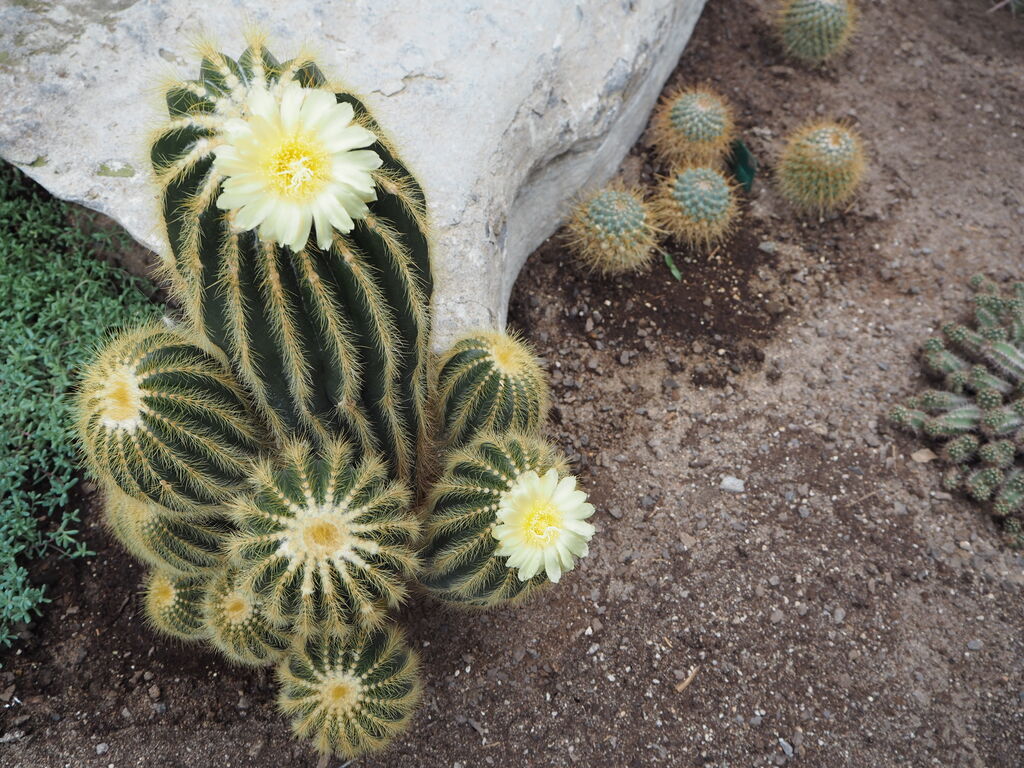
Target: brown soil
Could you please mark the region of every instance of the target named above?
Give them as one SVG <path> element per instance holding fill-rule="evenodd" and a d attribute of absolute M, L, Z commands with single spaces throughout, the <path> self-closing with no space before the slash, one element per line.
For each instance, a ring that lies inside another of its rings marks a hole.
<path fill-rule="evenodd" d="M 913 351 L 940 321 L 963 311 L 968 275 L 1021 276 L 1024 235 L 1024 22 L 986 13 L 985 0 L 863 1 L 862 32 L 848 55 L 822 71 L 807 71 L 782 60 L 769 34 L 767 4 L 750 0 L 711 1 L 673 82 L 710 81 L 735 102 L 744 136 L 764 165 L 735 238 L 713 258 L 689 255 L 669 244 L 685 279 L 677 284 L 661 266 L 646 277 L 604 282 L 577 273 L 556 239 L 537 252 L 519 280 L 511 314 L 551 366 L 555 405 L 550 432 L 574 458 L 599 510 L 592 555 L 556 589 L 521 609 L 464 615 L 425 603 L 410 610 L 405 622 L 423 657 L 427 679 L 424 704 L 411 729 L 384 756 L 358 760 L 357 766 L 503 767 L 810 765 L 815 766 L 1024 765 L 1024 560 L 1001 543 L 997 525 L 980 507 L 938 491 L 938 467 L 909 459 L 915 443 L 884 426 L 882 413 L 921 383 Z M 317 757 L 292 740 L 273 707 L 273 684 L 266 673 L 229 668 L 215 655 L 158 640 L 143 624 L 135 591 L 140 570 L 110 543 L 94 519 L 84 533 L 97 558 L 46 564 L 53 602 L 0 669 L 0 766 L 51 768 L 62 766 L 315 766 Z M 864 193 L 850 212 L 826 222 L 799 219 L 779 199 L 768 180 L 785 133 L 812 116 L 846 117 L 863 132 L 872 164 Z M 655 172 L 643 139 L 622 169 L 628 179 L 650 180 Z M 726 474 L 744 480 L 743 494 L 719 489 Z"/>

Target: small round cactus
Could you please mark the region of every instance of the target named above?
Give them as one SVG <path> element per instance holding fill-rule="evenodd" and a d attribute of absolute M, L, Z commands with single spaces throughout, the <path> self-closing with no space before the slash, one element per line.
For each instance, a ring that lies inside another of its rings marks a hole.
<path fill-rule="evenodd" d="M 857 10 L 853 0 L 784 0 L 776 22 L 783 47 L 787 55 L 808 64 L 821 64 L 841 52 L 849 42 L 856 20 Z"/>
<path fill-rule="evenodd" d="M 111 532 L 128 552 L 143 562 L 165 571 L 172 571 L 180 575 L 197 575 L 217 568 L 225 562 L 222 552 L 225 540 L 231 528 L 227 521 L 216 515 L 203 516 L 193 515 L 183 520 L 180 515 L 151 501 L 134 499 L 112 487 L 107 491 L 104 512 L 105 521 Z"/>
<path fill-rule="evenodd" d="M 734 123 L 731 110 L 725 99 L 707 88 L 692 88 L 674 92 L 661 103 L 653 119 L 652 130 L 655 151 L 661 161 L 670 164 L 714 164 L 722 159 L 729 148 L 734 136 Z"/>
<path fill-rule="evenodd" d="M 258 431 L 225 364 L 181 334 L 155 324 L 120 334 L 109 342 L 86 373 L 78 395 L 78 431 L 84 454 L 93 473 L 108 485 L 115 485 L 131 497 L 151 500 L 182 513 L 207 512 L 210 506 L 223 502 L 244 485 L 253 455 L 259 448 Z"/>
<path fill-rule="evenodd" d="M 653 215 L 639 188 L 628 187 L 620 182 L 613 182 L 580 201 L 574 209 L 567 226 L 567 244 L 586 270 L 608 276 L 640 272 L 648 269 L 655 255 L 658 233 L 653 224 Z"/>
<path fill-rule="evenodd" d="M 240 497 L 231 505 L 231 515 L 239 530 L 227 544 L 234 563 L 240 568 L 239 587 L 259 596 L 271 621 L 304 634 L 319 626 L 341 632 L 354 625 L 373 626 L 384 622 L 387 610 L 400 606 L 407 594 L 406 580 L 414 576 L 419 564 L 413 545 L 421 526 L 411 510 L 411 496 L 404 484 L 389 480 L 388 465 L 374 455 L 357 461 L 351 443 L 332 440 L 319 449 L 295 440 L 283 446 L 277 464 L 265 460 L 257 465 L 254 476 L 255 494 Z"/>
<path fill-rule="evenodd" d="M 677 239 L 695 247 L 708 247 L 723 240 L 732 228 L 738 209 L 734 187 L 720 171 L 706 166 L 691 166 L 675 171 L 660 183 L 657 201 L 657 218 L 662 227 Z"/>
<path fill-rule="evenodd" d="M 483 434 L 465 448 L 452 453 L 430 499 L 424 555 L 426 566 L 422 582 L 439 600 L 474 607 L 488 607 L 522 600 L 573 567 L 575 556 L 584 557 L 593 528 L 583 520 L 594 510 L 583 493 L 575 489 L 575 478 L 566 475 L 562 458 L 544 441 L 534 436 L 509 433 L 500 435 Z"/>
<path fill-rule="evenodd" d="M 267 618 L 256 595 L 240 587 L 237 570 L 230 568 L 225 568 L 207 584 L 202 605 L 203 618 L 209 630 L 211 643 L 231 660 L 241 664 L 262 665 L 275 661 L 283 651 L 289 647 L 290 637 L 288 633 L 272 625 Z"/>
<path fill-rule="evenodd" d="M 793 204 L 801 209 L 819 214 L 834 210 L 852 198 L 863 177 L 865 165 L 864 154 L 860 138 L 850 129 L 837 123 L 826 122 L 810 124 L 798 130 L 790 137 L 784 150 L 778 172 L 781 192 Z"/>
<path fill-rule="evenodd" d="M 545 374 L 529 346 L 518 335 L 499 332 L 484 331 L 471 334 L 459 340 L 443 354 L 439 362 L 438 403 L 446 444 L 449 449 L 462 446 L 479 432 L 515 430 L 531 433 L 537 432 L 546 416 L 548 405 L 548 389 Z"/>
<path fill-rule="evenodd" d="M 416 654 L 408 648 L 400 631 L 391 624 L 367 631 L 355 631 L 344 636 L 329 632 L 317 633 L 296 644 L 279 665 L 277 675 L 280 687 L 278 702 L 280 710 L 289 718 L 295 735 L 311 740 L 318 752 L 352 758 L 381 749 L 407 725 L 418 703 L 421 691 Z"/>
<path fill-rule="evenodd" d="M 143 585 L 144 609 L 148 622 L 155 630 L 178 639 L 191 641 L 206 638 L 206 633 L 202 613 L 202 603 L 206 579 L 202 577 L 181 576 L 161 569 L 155 569 L 147 575 Z"/>

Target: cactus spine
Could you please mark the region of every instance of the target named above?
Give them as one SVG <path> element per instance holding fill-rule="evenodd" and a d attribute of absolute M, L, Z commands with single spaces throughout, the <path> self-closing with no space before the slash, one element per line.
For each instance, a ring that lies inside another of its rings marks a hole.
<path fill-rule="evenodd" d="M 410 509 L 412 496 L 404 485 L 388 479 L 387 466 L 373 455 L 357 461 L 352 444 L 333 440 L 320 451 L 303 442 L 291 442 L 284 445 L 277 465 L 264 460 L 255 471 L 255 495 L 240 498 L 232 505 L 232 518 L 240 529 L 229 544 L 233 559 L 240 569 L 239 586 L 260 597 L 271 621 L 306 634 L 321 626 L 342 634 L 351 625 L 374 626 L 384 622 L 387 610 L 398 607 L 406 598 L 405 580 L 414 576 L 419 564 L 412 545 L 421 527 Z"/>
<path fill-rule="evenodd" d="M 498 435 L 485 433 L 479 436 L 469 445 L 450 454 L 443 474 L 434 487 L 430 498 L 424 554 L 425 568 L 421 581 L 435 597 L 444 601 L 478 607 L 488 607 L 524 599 L 546 584 L 548 580 L 542 573 L 523 582 L 497 553 L 498 542 L 493 535 L 501 500 L 521 476 L 531 471 L 541 475 L 552 469 L 564 474 L 565 462 L 547 443 L 536 437 L 513 433 Z"/>
<path fill-rule="evenodd" d="M 652 134 L 655 150 L 660 161 L 669 164 L 686 164 L 711 165 L 721 160 L 729 148 L 734 136 L 734 122 L 731 109 L 725 99 L 707 88 L 691 88 L 675 92 L 662 102 L 654 116 L 652 124 Z"/>
<path fill-rule="evenodd" d="M 179 576 L 174 573 L 155 568 L 146 578 L 143 587 L 145 613 L 148 621 L 153 628 L 162 633 L 178 639 L 192 641 L 204 638 L 206 633 L 202 615 L 202 600 L 206 581 L 204 577 Z"/>
<path fill-rule="evenodd" d="M 627 186 L 615 181 L 580 201 L 574 208 L 567 226 L 567 244 L 586 270 L 608 276 L 645 271 L 650 265 L 655 255 L 658 233 L 653 224 L 653 215 L 639 188 Z"/>
<path fill-rule="evenodd" d="M 863 177 L 865 167 L 864 154 L 859 137 L 850 129 L 837 123 L 826 122 L 810 124 L 796 131 L 789 139 L 783 154 L 778 172 L 781 192 L 793 204 L 803 210 L 822 213 L 836 209 L 852 198 Z"/>
<path fill-rule="evenodd" d="M 442 355 L 438 366 L 440 370 L 437 395 L 446 444 L 450 449 L 462 446 L 476 434 L 485 431 L 503 432 L 510 429 L 528 433 L 538 432 L 546 415 L 548 404 L 548 389 L 545 375 L 532 351 L 517 335 L 486 331 L 469 335 L 459 340 Z"/>
<path fill-rule="evenodd" d="M 291 721 L 293 731 L 300 737 L 310 739 L 319 752 L 352 758 L 384 747 L 393 736 L 405 728 L 419 700 L 421 689 L 416 654 L 408 648 L 400 631 L 391 624 L 367 631 L 357 631 L 344 636 L 329 632 L 318 633 L 297 644 L 278 667 L 279 708 Z"/>
<path fill-rule="evenodd" d="M 693 166 L 678 170 L 663 180 L 660 186 L 656 206 L 657 216 L 661 226 L 676 238 L 694 247 L 708 247 L 723 240 L 732 228 L 738 208 L 733 185 L 722 173 L 710 167 Z"/>
<path fill-rule="evenodd" d="M 786 54 L 807 64 L 821 64 L 841 52 L 847 45 L 854 29 L 857 13 L 853 0 L 784 0 L 777 22 L 779 34 Z"/>
<path fill-rule="evenodd" d="M 231 526 L 219 515 L 193 515 L 184 520 L 177 514 L 148 500 L 134 499 L 111 487 L 106 494 L 105 521 L 111 532 L 127 551 L 141 561 L 163 571 L 193 576 L 209 572 L 222 566 L 224 561 L 222 549 Z"/>
<path fill-rule="evenodd" d="M 949 466 L 942 479 L 947 490 L 961 490 L 977 501 L 991 501 L 993 513 L 1001 517 L 1020 518 L 1024 508 L 1024 399 L 1024 283 L 1016 283 L 1007 291 L 978 275 L 969 282 L 975 293 L 973 327 L 951 322 L 942 326 L 943 338 L 934 338 L 925 343 L 922 358 L 926 371 L 945 388 L 927 390 L 890 412 L 890 419 L 903 429 L 945 441 L 940 456 Z"/>
<path fill-rule="evenodd" d="M 215 356 L 176 333 L 155 325 L 123 333 L 109 342 L 86 373 L 77 398 L 78 431 L 84 454 L 94 475 L 137 499 L 148 499 L 181 513 L 203 512 L 205 507 L 223 502 L 243 485 L 249 472 L 252 456 L 260 448 L 259 433 L 228 371 Z"/>
<path fill-rule="evenodd" d="M 199 79 L 178 84 L 166 91 L 170 122 L 152 143 L 151 160 L 162 194 L 163 212 L 172 253 L 165 266 L 173 290 L 204 337 L 228 353 L 237 374 L 280 440 L 311 432 L 323 441 L 343 436 L 380 451 L 400 479 L 413 481 L 416 449 L 424 444 L 430 297 L 432 292 L 424 195 L 360 100 L 346 92 L 335 93 L 313 60 L 300 58 L 280 64 L 256 38 L 237 61 L 210 49 L 204 56 Z M 330 93 L 356 128 L 372 133 L 369 150 L 350 153 L 372 175 L 371 189 L 339 193 L 353 213 L 350 220 L 336 200 L 305 206 L 306 227 L 315 218 L 317 236 L 296 247 L 279 244 L 254 229 L 254 213 L 233 206 L 258 173 L 224 177 L 233 135 L 244 121 L 265 113 L 282 134 L 279 145 L 266 148 L 270 180 L 278 185 L 275 202 L 268 198 L 248 207 L 275 214 L 274 205 L 303 207 L 307 187 L 327 184 L 331 164 L 320 159 L 325 151 L 346 146 L 339 128 L 318 126 L 324 141 L 306 146 L 307 134 L 288 135 L 290 120 L 304 120 L 317 127 L 314 113 L 285 114 L 294 101 L 316 91 Z M 351 230 L 325 233 L 329 213 L 349 222 Z"/>
<path fill-rule="evenodd" d="M 261 665 L 273 662 L 290 646 L 290 634 L 274 626 L 268 620 L 257 596 L 240 586 L 237 569 L 225 568 L 206 585 L 202 603 L 202 613 L 205 624 L 208 628 L 212 644 L 231 660 L 240 664 Z"/>

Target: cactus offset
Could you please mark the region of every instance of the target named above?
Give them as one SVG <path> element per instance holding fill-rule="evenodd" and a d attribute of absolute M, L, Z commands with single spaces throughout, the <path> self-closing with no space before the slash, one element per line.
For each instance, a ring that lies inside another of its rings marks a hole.
<path fill-rule="evenodd" d="M 195 641 L 207 637 L 202 615 L 202 602 L 206 581 L 204 577 L 181 576 L 161 569 L 154 569 L 147 576 L 143 585 L 145 615 L 150 626 L 159 632 L 181 640 Z"/>
<path fill-rule="evenodd" d="M 731 109 L 723 97 L 706 88 L 692 88 L 674 92 L 662 101 L 652 121 L 652 133 L 655 150 L 660 161 L 669 164 L 693 163 L 713 165 L 722 159 L 730 147 L 734 134 L 734 123 Z"/>
<path fill-rule="evenodd" d="M 367 631 L 359 630 L 344 636 L 329 632 L 317 633 L 296 644 L 279 665 L 277 675 L 280 688 L 277 706 L 290 720 L 295 735 L 311 740 L 318 752 L 352 758 L 384 747 L 393 736 L 405 728 L 419 700 L 421 688 L 417 655 L 408 648 L 400 631 L 391 624 Z"/>
<path fill-rule="evenodd" d="M 545 375 L 532 351 L 518 336 L 505 333 L 485 331 L 466 336 L 458 341 L 441 356 L 438 366 L 440 372 L 437 390 L 440 417 L 448 449 L 460 447 L 481 431 L 503 432 L 510 429 L 528 433 L 537 433 L 545 418 L 548 406 L 548 389 Z"/>
<path fill-rule="evenodd" d="M 411 509 L 411 495 L 403 484 L 388 479 L 387 464 L 372 455 L 359 459 L 351 443 L 330 440 L 320 451 L 298 441 L 285 443 L 277 463 L 261 462 L 255 472 L 255 494 L 238 498 L 232 506 L 232 517 L 240 531 L 228 542 L 232 558 L 240 570 L 238 585 L 259 597 L 268 616 L 277 625 L 291 625 L 301 634 L 325 627 L 340 633 L 352 625 L 373 626 L 383 623 L 387 610 L 397 608 L 407 596 L 405 581 L 414 575 L 419 565 L 413 544 L 421 528 Z"/>
<path fill-rule="evenodd" d="M 639 188 L 628 187 L 617 180 L 583 199 L 575 206 L 567 226 L 567 245 L 586 270 L 608 276 L 640 272 L 649 267 L 655 255 L 658 233 L 653 224 L 653 215 Z"/>
<path fill-rule="evenodd" d="M 526 554 L 542 556 L 541 571 L 531 568 L 528 576 L 522 567 L 509 564 L 521 562 L 520 551 L 513 556 L 501 553 L 507 548 L 501 536 L 503 517 L 523 510 L 509 509 L 510 502 L 518 501 L 521 493 L 526 492 L 525 505 L 535 505 L 524 523 L 543 538 L 572 527 L 588 540 L 591 526 L 558 519 L 566 506 L 578 508 L 582 500 L 565 494 L 586 497 L 575 489 L 575 478 L 568 477 L 573 489 L 556 489 L 567 498 L 552 499 L 551 493 L 530 494 L 542 480 L 565 478 L 564 462 L 554 449 L 538 437 L 514 433 L 480 435 L 466 447 L 450 453 L 443 476 L 437 481 L 430 498 L 422 583 L 440 600 L 480 608 L 522 600 L 550 581 L 557 581 L 561 572 L 573 566 L 573 555 L 586 556 L 586 545 L 574 553 L 549 548 Z M 586 517 L 594 508 L 585 509 L 573 519 Z M 550 560 L 561 554 L 560 561 Z"/>
<path fill-rule="evenodd" d="M 111 532 L 127 551 L 141 561 L 163 571 L 175 573 L 182 576 L 205 574 L 224 565 L 223 546 L 232 526 L 221 516 L 216 514 L 203 515 L 195 514 L 186 518 L 151 501 L 132 498 L 112 487 L 107 490 L 104 508 L 104 520 Z"/>
<path fill-rule="evenodd" d="M 784 0 L 777 21 L 778 32 L 786 54 L 807 64 L 821 64 L 844 50 L 850 40 L 857 17 L 857 10 L 853 0 Z"/>
<path fill-rule="evenodd" d="M 133 498 L 150 500 L 181 513 L 206 512 L 208 507 L 224 501 L 246 482 L 255 452 L 260 448 L 259 433 L 226 367 L 215 356 L 177 333 L 156 325 L 126 332 L 112 338 L 86 372 L 77 399 L 79 439 L 92 472 L 106 484 L 116 486 Z"/>
<path fill-rule="evenodd" d="M 162 206 L 171 252 L 164 266 L 173 292 L 204 337 L 227 352 L 238 376 L 280 440 L 309 432 L 324 441 L 341 436 L 380 451 L 398 477 L 413 481 L 416 452 L 426 441 L 425 411 L 431 282 L 424 194 L 359 99 L 347 92 L 335 92 L 314 62 L 303 57 L 280 64 L 256 38 L 237 61 L 210 49 L 205 52 L 198 80 L 174 84 L 165 94 L 171 120 L 152 142 L 151 161 L 162 192 Z"/>
<path fill-rule="evenodd" d="M 291 636 L 289 632 L 273 625 L 268 619 L 257 596 L 240 586 L 237 569 L 225 568 L 206 585 L 202 605 L 203 619 L 209 631 L 211 643 L 229 659 L 240 664 L 261 665 L 274 662 L 290 646 Z"/>
<path fill-rule="evenodd" d="M 942 327 L 943 338 L 932 338 L 925 343 L 922 358 L 926 372 L 939 379 L 946 390 L 929 389 L 890 412 L 890 421 L 904 429 L 945 441 L 939 455 L 948 466 L 941 483 L 948 490 L 961 490 L 977 501 L 991 501 L 993 513 L 1003 518 L 1019 518 L 1024 510 L 1024 371 L 1024 330 L 1020 321 L 1024 306 L 1024 283 L 1016 283 L 1007 291 L 978 275 L 969 282 L 975 293 L 973 326 L 949 322 Z"/>
<path fill-rule="evenodd" d="M 853 197 L 863 177 L 865 164 L 860 138 L 850 129 L 837 123 L 826 122 L 810 124 L 796 131 L 788 140 L 778 171 L 781 193 L 793 204 L 801 209 L 821 214 L 838 208 Z"/>
<path fill-rule="evenodd" d="M 724 239 L 732 228 L 738 209 L 734 187 L 722 173 L 710 167 L 692 166 L 675 171 L 660 183 L 656 207 L 657 219 L 662 227 L 677 239 L 695 247 L 708 247 Z"/>

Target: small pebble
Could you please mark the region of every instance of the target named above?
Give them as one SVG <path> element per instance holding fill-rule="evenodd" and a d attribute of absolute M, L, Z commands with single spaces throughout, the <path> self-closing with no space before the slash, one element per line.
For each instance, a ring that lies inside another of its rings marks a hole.
<path fill-rule="evenodd" d="M 733 493 L 741 493 L 745 492 L 745 483 L 742 479 L 729 475 L 727 475 L 722 478 L 719 488 L 722 490 Z"/>
<path fill-rule="evenodd" d="M 103 755 L 107 753 L 109 749 L 109 744 L 102 742 L 96 745 L 95 750 L 97 755 Z"/>

